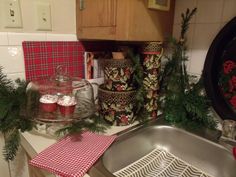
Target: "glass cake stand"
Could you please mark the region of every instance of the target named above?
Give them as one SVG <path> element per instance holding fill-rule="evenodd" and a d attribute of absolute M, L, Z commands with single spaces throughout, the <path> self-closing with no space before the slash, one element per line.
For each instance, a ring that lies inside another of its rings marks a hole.
<path fill-rule="evenodd" d="M 94 106 L 92 105 L 90 101 L 86 100 L 80 100 L 80 104 L 77 105 L 73 114 L 69 115 L 62 115 L 59 109 L 52 113 L 48 112 L 39 112 L 35 118 L 34 119 L 35 124 L 36 122 L 36 126 L 35 128 L 32 132 L 35 134 L 37 134 L 49 137 L 55 137 L 55 132 L 60 129 L 73 122 L 77 122 L 85 119 L 90 117 L 94 114 L 96 110 Z"/>

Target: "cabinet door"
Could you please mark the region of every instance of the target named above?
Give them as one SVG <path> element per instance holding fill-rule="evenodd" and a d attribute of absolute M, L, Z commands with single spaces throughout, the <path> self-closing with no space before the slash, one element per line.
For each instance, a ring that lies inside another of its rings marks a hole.
<path fill-rule="evenodd" d="M 117 0 L 77 0 L 77 30 L 79 37 L 85 38 L 87 37 L 91 38 L 93 36 L 97 36 L 98 40 L 99 38 L 103 39 L 104 37 L 114 39 L 116 23 L 116 12 Z"/>

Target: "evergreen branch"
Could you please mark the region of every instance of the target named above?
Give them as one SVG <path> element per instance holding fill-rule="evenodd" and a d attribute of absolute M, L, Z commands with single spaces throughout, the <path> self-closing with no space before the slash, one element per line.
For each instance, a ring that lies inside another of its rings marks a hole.
<path fill-rule="evenodd" d="M 7 77 L 4 73 L 3 75 L 3 69 L 0 65 L 0 94 L 3 94 L 5 90 L 7 93 L 12 91 L 14 87 L 13 82 L 9 79 Z"/>
<path fill-rule="evenodd" d="M 180 40 L 184 40 L 186 37 L 186 35 L 185 37 L 187 30 L 188 32 L 189 26 L 190 21 L 197 11 L 197 8 L 195 8 L 192 10 L 191 11 L 187 8 L 186 12 L 181 14 L 182 19 L 181 26 L 181 33 Z"/>
<path fill-rule="evenodd" d="M 94 114 L 89 118 L 78 121 L 73 122 L 70 124 L 56 131 L 55 134 L 58 136 L 63 136 L 69 134 L 79 134 L 86 130 L 94 132 L 102 132 L 104 133 L 107 128 L 110 127 L 98 114 Z"/>
<path fill-rule="evenodd" d="M 143 122 L 148 119 L 149 116 L 147 112 L 146 113 L 143 105 L 145 104 L 145 99 L 146 93 L 143 82 L 144 78 L 144 74 L 143 67 L 142 67 L 140 55 L 138 54 L 135 55 L 133 51 L 129 50 L 128 53 L 128 57 L 130 58 L 134 65 L 134 71 L 133 82 L 137 89 L 136 95 L 135 98 L 135 110 L 136 120 Z"/>
<path fill-rule="evenodd" d="M 12 130 L 12 131 L 7 133 L 6 135 L 5 133 L 5 145 L 3 151 L 3 153 L 5 160 L 10 161 L 8 160 L 13 160 L 16 155 L 17 152 L 20 144 L 20 135 L 18 130 L 16 129 Z"/>
<path fill-rule="evenodd" d="M 3 149 L 3 153 L 6 160 L 13 160 L 17 152 L 18 148 L 20 144 L 20 139 L 19 130 L 23 132 L 31 130 L 33 127 L 32 117 L 28 114 L 26 109 L 27 105 L 27 99 L 26 90 L 27 82 L 18 79 L 14 82 L 7 78 L 7 77 L 2 71 L 2 67 L 0 67 L 0 123 L 0 130 L 5 136 L 5 145 Z"/>
<path fill-rule="evenodd" d="M 185 128 L 192 128 L 201 126 L 214 129 L 216 124 L 214 120 L 209 113 L 210 103 L 207 97 L 202 93 L 204 87 L 202 82 L 202 78 L 196 83 L 190 83 L 190 77 L 187 72 L 186 67 L 186 62 L 188 58 L 186 54 L 187 47 L 185 46 L 186 42 L 186 33 L 189 27 L 189 23 L 191 19 L 196 12 L 196 8 L 190 11 L 188 8 L 185 13 L 186 14 L 181 14 L 182 19 L 181 28 L 181 32 L 179 41 L 172 38 L 170 41 L 170 45 L 172 53 L 168 60 L 162 73 L 161 87 L 162 95 L 161 100 L 164 117 L 168 122 Z"/>

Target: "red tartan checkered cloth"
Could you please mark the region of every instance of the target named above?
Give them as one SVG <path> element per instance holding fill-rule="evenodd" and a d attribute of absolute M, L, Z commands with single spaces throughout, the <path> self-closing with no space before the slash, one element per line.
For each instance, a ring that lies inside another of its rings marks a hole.
<path fill-rule="evenodd" d="M 63 65 L 67 68 L 69 76 L 81 77 L 81 79 L 84 75 L 84 69 L 83 65 L 84 61 L 84 48 L 81 42 L 75 41 L 48 41 L 44 42 L 36 41 L 26 41 L 22 43 L 23 47 L 24 54 L 25 70 L 26 80 L 30 81 L 48 77 L 55 74 L 55 70 L 58 65 Z"/>
<path fill-rule="evenodd" d="M 49 147 L 40 153 L 34 158 L 30 162 L 31 165 L 44 169 L 48 170 L 50 172 L 63 177 L 80 177 L 84 176 L 89 169 L 113 142 L 117 136 L 110 136 L 100 135 L 89 132 L 85 132 L 81 135 L 82 137 L 78 141 L 78 137 L 72 136 L 68 136 L 64 138 L 58 142 Z"/>

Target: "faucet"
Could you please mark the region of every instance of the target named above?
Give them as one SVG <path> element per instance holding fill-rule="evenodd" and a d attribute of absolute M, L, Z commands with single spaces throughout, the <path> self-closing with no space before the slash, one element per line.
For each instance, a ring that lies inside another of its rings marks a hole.
<path fill-rule="evenodd" d="M 219 126 L 218 128 L 222 130 L 222 133 L 218 140 L 218 143 L 225 147 L 229 152 L 231 152 L 235 159 L 236 161 L 236 121 L 232 120 L 226 120 L 228 119 L 223 120 L 218 117 L 219 124 L 217 125 Z"/>

